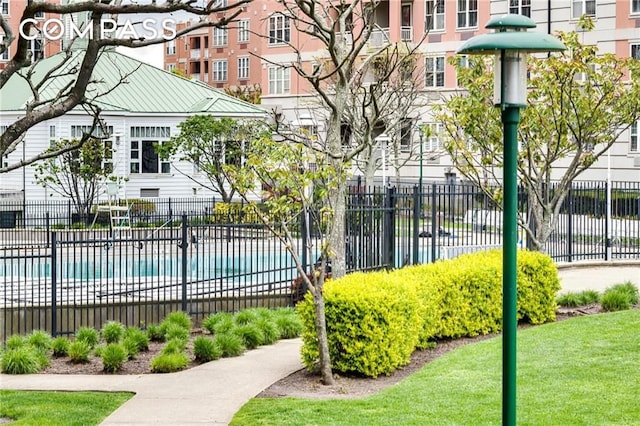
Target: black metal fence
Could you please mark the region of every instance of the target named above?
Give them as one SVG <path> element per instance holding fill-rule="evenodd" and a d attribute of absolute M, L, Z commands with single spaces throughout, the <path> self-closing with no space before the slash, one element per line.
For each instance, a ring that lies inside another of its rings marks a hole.
<path fill-rule="evenodd" d="M 292 257 L 272 234 L 241 209 L 224 213 L 215 209 L 212 199 L 154 200 L 135 200 L 139 206 L 131 209 L 131 229 L 110 229 L 110 223 L 97 217 L 73 216 L 69 203 L 28 203 L 17 206 L 2 205 L 5 219 L 12 210 L 14 220 L 5 220 L 0 231 L 0 286 L 3 323 L 2 340 L 14 333 L 25 333 L 38 328 L 57 334 L 73 333 L 80 326 L 100 326 L 109 320 L 118 320 L 130 325 L 141 325 L 159 322 L 169 312 L 180 309 L 191 313 L 197 320 L 212 312 L 237 310 L 252 306 L 280 306 L 292 303 L 292 284 L 298 274 Z M 430 184 L 421 188 L 412 185 L 387 188 L 349 187 L 345 225 L 346 235 L 345 254 L 348 271 L 401 267 L 408 264 L 418 264 L 502 246 L 502 214 L 479 189 L 471 185 Z M 563 204 L 554 229 L 543 250 L 559 261 L 575 261 L 585 259 L 640 258 L 640 183 L 613 183 L 609 189 L 603 181 L 575 184 Z M 318 233 L 304 213 L 293 228 L 304 269 L 308 271 L 317 260 L 317 254 L 310 257 L 301 247 L 317 246 Z M 519 200 L 520 213 L 525 221 L 529 216 L 526 193 Z M 525 249 L 529 244 L 525 233 L 520 231 L 519 245 Z"/>

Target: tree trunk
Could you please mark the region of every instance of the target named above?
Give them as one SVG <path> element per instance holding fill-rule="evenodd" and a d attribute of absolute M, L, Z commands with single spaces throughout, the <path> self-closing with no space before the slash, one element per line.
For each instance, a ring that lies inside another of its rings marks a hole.
<path fill-rule="evenodd" d="M 325 385 L 331 385 L 335 384 L 332 372 L 331 365 L 328 343 L 326 328 L 326 321 L 324 300 L 322 294 L 322 285 L 319 285 L 313 293 L 315 313 L 315 324 L 318 341 L 318 345 L 320 360 L 320 368 L 322 379 L 322 383 Z"/>

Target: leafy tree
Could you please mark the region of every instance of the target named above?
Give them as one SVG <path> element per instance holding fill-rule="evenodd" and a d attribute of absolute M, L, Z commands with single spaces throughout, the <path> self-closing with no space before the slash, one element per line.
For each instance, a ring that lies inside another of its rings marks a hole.
<path fill-rule="evenodd" d="M 67 151 L 63 150 L 70 145 L 77 145 L 77 140 L 62 140 L 55 143 L 49 149 L 65 151 L 56 157 L 41 162 L 36 166 L 35 175 L 37 183 L 46 188 L 72 201 L 76 212 L 88 216 L 91 212 L 94 202 L 97 198 L 101 187 L 113 171 L 111 142 L 100 138 L 90 137 L 77 150 Z"/>
<path fill-rule="evenodd" d="M 560 209 L 573 181 L 603 155 L 629 126 L 640 118 L 640 61 L 630 58 L 620 58 L 612 54 L 600 54 L 595 46 L 581 44 L 578 32 L 559 32 L 558 36 L 568 48 L 564 53 L 551 54 L 548 58 L 530 57 L 528 107 L 522 110 L 522 119 L 519 128 L 520 147 L 518 165 L 518 179 L 527 192 L 530 214 L 528 221 L 521 217 L 520 224 L 525 230 L 534 249 L 542 250 L 554 228 Z M 500 174 L 503 156 L 502 126 L 499 109 L 493 106 L 493 73 L 490 59 L 476 58 L 464 68 L 455 60 L 460 81 L 466 92 L 452 97 L 439 110 L 437 117 L 444 122 L 449 139 L 446 147 L 457 169 L 468 179 L 480 187 L 497 205 L 501 205 Z M 582 20 L 584 30 L 589 30 L 593 25 L 587 20 Z"/>
<path fill-rule="evenodd" d="M 112 37 L 110 33 L 103 34 L 100 27 L 102 19 L 110 17 L 128 18 L 130 22 L 140 21 L 134 14 L 152 14 L 158 20 L 171 17 L 173 13 L 183 11 L 201 19 L 174 34 L 174 39 L 200 28 L 226 26 L 242 12 L 241 8 L 252 0 L 241 0 L 225 2 L 185 0 L 162 0 L 146 2 L 135 2 L 119 0 L 62 2 L 58 1 L 27 0 L 21 20 L 28 23 L 24 26 L 24 34 L 30 34 L 37 30 L 31 20 L 40 13 L 55 13 L 65 17 L 80 13 L 90 13 L 91 18 L 88 23 L 92 27 L 93 37 L 87 37 L 82 62 L 71 71 L 75 74 L 74 82 L 60 89 L 51 99 L 40 95 L 51 82 L 72 58 L 71 50 L 73 43 L 65 50 L 66 54 L 60 55 L 56 66 L 45 74 L 37 72 L 37 62 L 33 60 L 29 47 L 29 41 L 20 34 L 15 34 L 6 17 L 0 15 L 0 34 L 4 36 L 0 46 L 0 54 L 6 51 L 11 44 L 12 56 L 0 73 L 0 90 L 12 78 L 24 79 L 32 94 L 32 101 L 28 102 L 23 115 L 7 127 L 0 136 L 0 158 L 14 151 L 23 140 L 27 131 L 34 126 L 47 120 L 61 116 L 73 109 L 81 107 L 97 118 L 101 112 L 95 101 L 100 94 L 113 89 L 100 86 L 101 82 L 92 79 L 92 73 L 101 52 L 107 47 L 122 46 L 134 48 L 166 42 L 166 35 L 131 37 Z M 7 172 L 44 159 L 48 159 L 79 148 L 86 140 L 80 139 L 55 149 L 37 153 L 30 157 L 0 168 L 0 172 Z M 97 84 L 101 90 L 93 90 Z M 126 75 L 121 82 L 126 83 Z"/>
<path fill-rule="evenodd" d="M 155 147 L 162 159 L 172 158 L 187 161 L 197 166 L 199 170 L 206 178 L 208 182 L 203 182 L 194 176 L 178 171 L 196 184 L 208 189 L 219 195 L 225 203 L 231 202 L 236 192 L 236 188 L 229 183 L 228 176 L 235 176 L 239 168 L 243 167 L 250 141 L 263 130 L 262 126 L 255 122 L 239 122 L 233 119 L 226 117 L 218 119 L 208 115 L 198 115 L 189 118 L 178 125 L 179 133 L 168 141 Z"/>

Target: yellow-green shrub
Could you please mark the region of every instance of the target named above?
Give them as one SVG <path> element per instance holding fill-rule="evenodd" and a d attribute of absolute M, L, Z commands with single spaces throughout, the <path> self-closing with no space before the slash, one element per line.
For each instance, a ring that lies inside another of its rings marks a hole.
<path fill-rule="evenodd" d="M 518 305 L 518 319 L 534 324 L 538 324 L 555 320 L 557 291 L 561 290 L 557 267 L 549 256 L 539 252 L 527 251 L 518 251 L 517 293 Z"/>
<path fill-rule="evenodd" d="M 383 374 L 389 374 L 399 367 L 408 363 L 417 344 L 421 322 L 418 297 L 412 287 L 403 285 L 398 280 L 398 275 L 384 272 L 355 273 L 338 280 L 327 282 L 324 288 L 325 308 L 329 349 L 333 369 L 344 372 L 355 372 L 373 377 Z M 319 359 L 319 355 L 314 323 L 314 309 L 312 297 L 309 293 L 298 307 L 305 329 L 302 335 L 304 343 L 302 352 L 304 364 L 311 369 Z"/>
<path fill-rule="evenodd" d="M 213 219 L 214 223 L 254 224 L 262 224 L 262 221 L 252 206 L 247 204 L 237 203 L 229 203 L 219 202 L 215 204 L 213 212 Z"/>

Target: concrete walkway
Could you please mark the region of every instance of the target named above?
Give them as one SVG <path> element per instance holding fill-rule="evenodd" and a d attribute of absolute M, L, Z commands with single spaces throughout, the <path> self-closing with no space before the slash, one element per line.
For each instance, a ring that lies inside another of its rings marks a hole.
<path fill-rule="evenodd" d="M 221 359 L 181 372 L 168 374 L 124 375 L 0 375 L 0 388 L 26 390 L 112 391 L 133 391 L 136 395 L 110 415 L 102 425 L 227 425 L 235 414 L 245 403 L 275 382 L 302 368 L 300 357 L 301 339 L 279 341 L 274 345 L 262 347 L 247 352 L 239 357 Z"/>
<path fill-rule="evenodd" d="M 243 356 L 214 361 L 186 371 L 171 374 L 125 375 L 28 375 L 24 376 L 0 375 L 0 389 L 40 390 L 99 391 L 131 391 L 137 394 L 108 417 L 102 424 L 107 425 L 226 425 L 243 405 L 273 383 L 302 368 L 300 357 L 301 339 L 281 341 L 273 345 L 246 352 Z M 585 290 L 589 289 L 600 291 L 614 284 L 629 280 L 640 287 L 640 262 L 577 262 L 558 265 L 562 292 Z"/>

